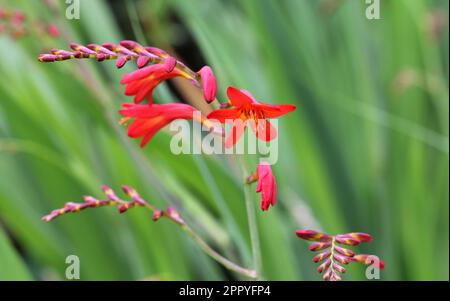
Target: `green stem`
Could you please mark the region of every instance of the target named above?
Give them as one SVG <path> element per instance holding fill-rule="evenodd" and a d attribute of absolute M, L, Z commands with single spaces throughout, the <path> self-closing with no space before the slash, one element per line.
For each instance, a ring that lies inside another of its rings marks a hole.
<path fill-rule="evenodd" d="M 169 219 L 176 224 L 195 241 L 200 248 L 208 255 L 223 266 L 231 271 L 238 273 L 250 278 L 256 278 L 257 274 L 255 270 L 252 270 L 244 268 L 222 256 L 211 247 L 191 228 L 181 219 L 174 218 L 173 216 L 163 214 L 163 216 Z M 145 207 L 149 209 L 152 212 L 158 211 L 158 209 L 148 203 L 145 203 Z"/>
<path fill-rule="evenodd" d="M 254 270 L 250 270 L 242 267 L 229 260 L 222 256 L 214 250 L 199 236 L 188 226 L 185 224 L 180 226 L 199 246 L 204 252 L 228 269 L 235 272 L 243 275 L 250 278 L 256 278 L 258 273 Z"/>
<path fill-rule="evenodd" d="M 241 165 L 243 174 L 244 192 L 247 214 L 251 242 L 253 262 L 253 266 L 255 270 L 257 275 L 257 279 L 262 279 L 262 260 L 260 244 L 257 222 L 256 218 L 254 202 L 252 197 L 251 186 L 246 183 L 246 180 L 249 173 L 247 169 L 245 160 L 241 157 Z"/>

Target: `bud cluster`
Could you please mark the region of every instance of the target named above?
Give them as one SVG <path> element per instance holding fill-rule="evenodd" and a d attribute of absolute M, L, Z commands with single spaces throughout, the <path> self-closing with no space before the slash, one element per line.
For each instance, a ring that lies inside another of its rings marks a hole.
<path fill-rule="evenodd" d="M 153 206 L 143 199 L 136 190 L 126 185 L 122 186 L 123 191 L 131 200 L 127 201 L 120 199 L 110 187 L 103 185 L 102 189 L 106 198 L 101 200 L 91 196 L 83 196 L 84 202 L 66 202 L 63 207 L 52 211 L 41 219 L 47 222 L 67 213 L 75 213 L 88 208 L 94 208 L 106 206 L 116 206 L 120 214 L 123 213 L 129 209 L 135 207 L 145 207 L 153 211 L 153 220 L 156 221 L 163 216 L 168 218 L 178 224 L 182 225 L 185 223 L 175 208 L 169 208 L 164 211 L 162 211 Z"/>
<path fill-rule="evenodd" d="M 342 266 L 348 264 L 351 262 L 358 262 L 367 265 L 377 263 L 380 269 L 384 269 L 384 263 L 377 256 L 364 254 L 356 254 L 353 250 L 341 247 L 340 245 L 354 246 L 358 245 L 362 242 L 368 242 L 372 241 L 371 235 L 364 233 L 358 233 L 358 232 L 334 235 L 330 235 L 311 230 L 297 230 L 296 233 L 298 237 L 308 241 L 313 241 L 309 248 L 312 251 L 322 251 L 313 257 L 313 262 L 317 263 L 322 262 L 317 269 L 318 273 L 323 273 L 323 280 L 336 281 L 340 281 L 342 277 L 338 274 L 343 274 L 347 270 Z"/>

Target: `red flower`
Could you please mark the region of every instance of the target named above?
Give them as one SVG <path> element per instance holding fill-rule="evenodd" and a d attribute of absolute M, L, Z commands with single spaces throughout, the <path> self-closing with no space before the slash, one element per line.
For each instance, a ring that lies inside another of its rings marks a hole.
<path fill-rule="evenodd" d="M 134 95 L 134 102 L 139 103 L 148 97 L 149 104 L 153 104 L 153 99 L 152 94 L 155 87 L 163 81 L 174 77 L 181 76 L 189 79 L 193 79 L 189 74 L 175 67 L 177 62 L 172 57 L 168 57 L 164 63 L 151 65 L 135 71 L 131 73 L 124 75 L 120 83 L 126 85 L 125 91 L 125 95 L 132 96 Z"/>
<path fill-rule="evenodd" d="M 271 205 L 274 206 L 276 202 L 276 194 L 277 188 L 275 178 L 272 172 L 271 168 L 269 164 L 265 162 L 261 162 L 258 166 L 257 171 L 258 177 L 258 181 L 257 185 L 256 192 L 261 192 L 261 208 L 263 211 L 267 211 Z"/>
<path fill-rule="evenodd" d="M 134 138 L 143 137 L 140 145 L 143 147 L 160 129 L 176 119 L 183 119 L 190 120 L 196 118 L 196 115 L 199 116 L 197 121 L 201 122 L 210 128 L 211 124 L 193 107 L 186 104 L 176 103 L 164 104 L 142 105 L 138 105 L 130 103 L 126 103 L 122 104 L 123 108 L 118 112 L 126 117 L 123 121 L 127 121 L 132 118 L 134 119 L 128 128 L 128 136 Z M 198 115 L 193 113 L 198 113 Z"/>
<path fill-rule="evenodd" d="M 276 192 L 277 190 L 275 178 L 272 172 L 271 168 L 269 164 L 265 162 L 261 162 L 258 166 L 256 172 L 247 178 L 247 183 L 249 184 L 255 181 L 259 181 L 257 183 L 256 192 L 261 192 L 261 208 L 263 211 L 267 211 L 271 205 L 274 206 L 276 202 Z"/>
<path fill-rule="evenodd" d="M 355 252 L 349 249 L 341 247 L 337 244 L 354 246 L 358 245 L 362 242 L 370 242 L 372 239 L 371 235 L 357 232 L 335 235 L 334 236 L 322 233 L 312 230 L 297 230 L 296 235 L 301 238 L 310 241 L 315 241 L 309 247 L 311 251 L 323 251 L 313 257 L 313 262 L 317 263 L 323 261 L 325 261 L 318 267 L 317 271 L 320 273 L 324 272 L 323 276 L 323 280 L 337 281 L 342 279 L 339 273 L 345 273 L 346 269 L 341 265 L 346 265 L 352 262 L 358 262 L 367 265 L 371 265 L 376 261 L 380 269 L 384 269 L 384 262 L 377 257 L 378 256 L 363 254 L 355 254 Z"/>
<path fill-rule="evenodd" d="M 200 76 L 205 100 L 209 103 L 211 103 L 216 97 L 216 93 L 217 87 L 216 80 L 211 68 L 208 66 L 204 66 L 197 72 Z"/>
<path fill-rule="evenodd" d="M 224 123 L 228 120 L 235 120 L 232 133 L 226 140 L 225 145 L 228 148 L 233 146 L 242 135 L 246 128 L 246 124 L 249 119 L 250 122 L 250 126 L 258 138 L 264 141 L 270 141 L 276 138 L 277 134 L 276 130 L 266 118 L 276 118 L 288 113 L 296 109 L 295 105 L 273 105 L 261 103 L 255 100 L 253 96 L 247 91 L 243 90 L 239 90 L 233 87 L 228 87 L 227 94 L 231 105 L 235 108 L 215 110 L 208 115 L 208 118 L 217 120 L 222 123 Z"/>

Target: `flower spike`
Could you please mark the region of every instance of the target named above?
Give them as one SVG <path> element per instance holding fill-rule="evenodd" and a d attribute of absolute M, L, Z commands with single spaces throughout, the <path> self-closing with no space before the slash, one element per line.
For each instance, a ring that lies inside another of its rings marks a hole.
<path fill-rule="evenodd" d="M 101 188 L 108 199 L 104 200 L 99 200 L 91 196 L 83 196 L 84 203 L 69 202 L 65 203 L 63 208 L 58 209 L 51 211 L 51 213 L 41 218 L 47 222 L 51 221 L 56 218 L 67 213 L 74 213 L 78 212 L 87 208 L 94 208 L 106 206 L 116 206 L 121 214 L 126 211 L 130 208 L 137 206 L 146 206 L 147 204 L 144 200 L 140 198 L 138 194 L 132 196 L 133 201 L 124 201 L 120 199 L 110 187 L 103 185 Z M 130 191 L 135 189 L 129 188 Z"/>
<path fill-rule="evenodd" d="M 107 60 L 115 60 L 117 68 L 122 68 L 130 61 L 136 61 L 136 65 L 140 69 L 124 76 L 121 83 L 126 85 L 125 94 L 134 96 L 135 103 L 139 103 L 147 98 L 150 105 L 153 101 L 152 92 L 161 82 L 174 77 L 183 77 L 191 81 L 194 85 L 203 89 L 205 99 L 208 103 L 215 99 L 216 93 L 216 85 L 215 78 L 210 67 L 205 66 L 198 72 L 193 71 L 180 61 L 160 49 L 153 47 L 146 47 L 141 45 L 134 41 L 126 40 L 118 44 L 110 43 L 105 43 L 101 45 L 95 44 L 90 44 L 86 46 L 74 43 L 69 44 L 72 51 L 68 50 L 53 49 L 48 53 L 43 53 L 38 56 L 38 60 L 42 62 L 53 62 L 74 59 L 95 59 L 100 62 Z"/>
<path fill-rule="evenodd" d="M 42 220 L 47 222 L 51 221 L 57 217 L 69 212 L 77 212 L 86 208 L 103 206 L 108 205 L 117 205 L 119 213 L 123 213 L 131 208 L 140 206 L 149 209 L 152 213 L 152 220 L 157 221 L 164 217 L 180 227 L 189 237 L 193 239 L 204 252 L 219 263 L 230 270 L 250 278 L 256 278 L 256 271 L 242 267 L 222 256 L 209 246 L 207 242 L 202 239 L 195 231 L 186 224 L 177 209 L 170 207 L 163 211 L 150 204 L 150 203 L 141 198 L 138 192 L 129 186 L 125 185 L 121 187 L 125 193 L 133 200 L 131 201 L 126 201 L 119 199 L 112 189 L 107 186 L 102 186 L 102 189 L 109 200 L 98 200 L 91 196 L 84 196 L 85 203 L 79 203 L 69 202 L 65 204 L 63 208 L 54 210 L 42 218 Z"/>
<path fill-rule="evenodd" d="M 317 269 L 318 273 L 323 273 L 323 280 L 336 281 L 340 281 L 342 277 L 338 274 L 343 274 L 347 270 L 341 265 L 346 265 L 352 262 L 358 262 L 368 266 L 378 262 L 378 268 L 383 269 L 385 264 L 376 255 L 358 254 L 358 255 L 352 250 L 340 247 L 336 244 L 354 245 L 358 245 L 362 242 L 369 242 L 373 239 L 369 234 L 363 233 L 350 233 L 334 235 L 330 235 L 311 230 L 297 230 L 296 235 L 301 238 L 309 241 L 313 241 L 309 248 L 312 251 L 317 251 L 321 250 L 322 252 L 312 258 L 314 263 L 322 262 Z"/>

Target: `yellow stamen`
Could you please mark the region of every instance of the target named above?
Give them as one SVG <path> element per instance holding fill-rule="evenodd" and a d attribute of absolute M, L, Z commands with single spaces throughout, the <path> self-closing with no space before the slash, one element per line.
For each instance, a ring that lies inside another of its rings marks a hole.
<path fill-rule="evenodd" d="M 120 125 L 127 125 L 127 124 L 131 119 L 131 117 L 123 117 L 119 122 Z"/>

